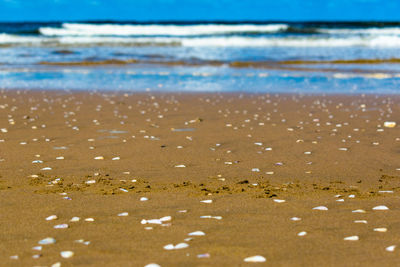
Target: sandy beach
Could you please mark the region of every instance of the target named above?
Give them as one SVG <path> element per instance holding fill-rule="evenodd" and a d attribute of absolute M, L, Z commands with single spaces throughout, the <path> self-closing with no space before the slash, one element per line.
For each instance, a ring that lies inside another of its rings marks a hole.
<path fill-rule="evenodd" d="M 400 207 L 399 202 L 400 180 L 400 95 L 331 95 L 200 93 L 138 93 L 2 90 L 0 96 L 0 266 L 143 266 L 154 263 L 164 266 L 376 266 L 399 266 Z M 246 258 L 259 255 L 262 263 L 245 262 Z"/>

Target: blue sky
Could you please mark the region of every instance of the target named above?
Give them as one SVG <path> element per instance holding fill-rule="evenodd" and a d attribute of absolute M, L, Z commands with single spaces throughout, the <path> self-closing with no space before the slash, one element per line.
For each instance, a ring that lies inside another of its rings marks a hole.
<path fill-rule="evenodd" d="M 77 20 L 98 20 L 102 19 L 121 20 L 365 20 L 395 20 L 400 21 L 400 0 L 0 0 L 0 21 Z"/>

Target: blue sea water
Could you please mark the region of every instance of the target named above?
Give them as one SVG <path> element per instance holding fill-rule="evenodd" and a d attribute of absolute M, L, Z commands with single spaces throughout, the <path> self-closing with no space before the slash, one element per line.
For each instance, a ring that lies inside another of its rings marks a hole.
<path fill-rule="evenodd" d="M 295 92 L 318 93 L 400 93 L 400 23 L 378 23 L 344 22 L 338 23 L 316 22 L 299 23 L 277 22 L 161 22 L 148 23 L 126 22 L 93 22 L 81 23 L 60 22 L 56 23 L 0 23 L 0 88 L 9 89 L 18 88 L 43 89 L 162 91 L 209 92 Z"/>

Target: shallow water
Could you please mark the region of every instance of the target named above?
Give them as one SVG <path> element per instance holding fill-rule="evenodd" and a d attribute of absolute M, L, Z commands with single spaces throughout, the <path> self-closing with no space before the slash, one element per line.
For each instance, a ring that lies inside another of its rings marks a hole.
<path fill-rule="evenodd" d="M 0 88 L 34 88 L 41 89 L 163 91 L 196 91 L 291 92 L 332 93 L 398 93 L 400 78 L 400 60 L 396 59 L 400 52 L 400 23 L 269 23 L 268 22 L 223 24 L 209 23 L 142 24 L 126 23 L 113 24 L 55 23 L 26 24 L 16 23 L 0 23 Z M 366 64 L 365 60 L 377 60 L 372 64 Z"/>

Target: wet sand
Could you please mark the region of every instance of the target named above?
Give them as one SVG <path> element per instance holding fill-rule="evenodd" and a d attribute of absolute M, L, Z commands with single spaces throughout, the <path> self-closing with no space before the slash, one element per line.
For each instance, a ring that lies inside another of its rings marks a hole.
<path fill-rule="evenodd" d="M 391 266 L 400 265 L 400 246 L 400 229 L 400 131 L 398 126 L 387 128 L 383 123 L 400 119 L 400 96 L 378 96 L 230 94 L 169 94 L 155 93 L 131 94 L 104 92 L 0 91 L 0 266 L 50 266 L 59 263 L 63 266 L 141 266 L 154 262 L 162 266 Z M 264 256 L 266 263 L 246 263 L 243 259 L 257 255 Z M 55 244 L 41 245 L 37 243 L 47 237 L 55 238 Z M 166 245 L 184 243 L 181 249 L 165 250 Z M 73 257 L 62 258 L 61 251 L 73 251 Z M 188 235 L 201 230 L 201 237 Z M 58 216 L 56 220 L 45 220 L 52 215 Z M 67 224 L 64 230 L 53 226 Z M 373 210 L 378 206 L 384 210 Z"/>

